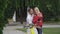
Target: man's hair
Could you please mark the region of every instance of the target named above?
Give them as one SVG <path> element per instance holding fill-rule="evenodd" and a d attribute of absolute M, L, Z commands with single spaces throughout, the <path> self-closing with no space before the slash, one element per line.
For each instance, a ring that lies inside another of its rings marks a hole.
<path fill-rule="evenodd" d="M 29 12 L 32 8 L 33 9 L 31 5 L 28 10 Z"/>

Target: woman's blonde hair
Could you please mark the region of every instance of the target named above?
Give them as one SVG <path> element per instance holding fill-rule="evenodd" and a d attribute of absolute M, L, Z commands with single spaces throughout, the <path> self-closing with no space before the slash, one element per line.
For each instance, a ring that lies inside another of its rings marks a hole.
<path fill-rule="evenodd" d="M 39 13 L 40 13 L 40 11 L 38 7 L 33 8 Z"/>
<path fill-rule="evenodd" d="M 33 8 L 37 11 L 38 16 L 43 17 L 41 12 L 40 11 L 38 7 Z"/>

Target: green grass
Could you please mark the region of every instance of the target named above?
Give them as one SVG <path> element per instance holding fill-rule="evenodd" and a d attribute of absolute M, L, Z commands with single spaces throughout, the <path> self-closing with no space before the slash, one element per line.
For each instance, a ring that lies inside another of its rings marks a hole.
<path fill-rule="evenodd" d="M 60 34 L 60 28 L 43 28 L 43 34 Z M 17 29 L 15 30 L 20 30 L 21 31 L 26 32 L 26 29 Z"/>
<path fill-rule="evenodd" d="M 20 28 L 22 29 L 15 29 L 23 32 L 26 32 L 26 29 L 24 28 Z"/>
<path fill-rule="evenodd" d="M 60 34 L 60 28 L 43 28 L 43 33 L 46 34 Z"/>

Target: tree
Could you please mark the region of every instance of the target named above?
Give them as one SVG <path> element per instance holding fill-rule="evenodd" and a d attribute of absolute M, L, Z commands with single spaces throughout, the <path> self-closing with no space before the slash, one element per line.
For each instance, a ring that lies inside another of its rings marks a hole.
<path fill-rule="evenodd" d="M 5 24 L 4 15 L 5 8 L 7 8 L 7 4 L 8 0 L 0 0 L 0 34 L 3 34 L 2 31 Z"/>

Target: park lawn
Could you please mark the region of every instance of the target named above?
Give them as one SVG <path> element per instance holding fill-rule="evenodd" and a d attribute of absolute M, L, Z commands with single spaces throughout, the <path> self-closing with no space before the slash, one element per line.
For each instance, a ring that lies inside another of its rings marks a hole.
<path fill-rule="evenodd" d="M 60 28 L 43 28 L 43 34 L 60 34 Z M 26 29 L 15 29 L 18 30 L 22 31 L 26 33 Z"/>
<path fill-rule="evenodd" d="M 43 34 L 60 34 L 60 28 L 43 28 Z"/>
<path fill-rule="evenodd" d="M 17 29 L 19 28 L 15 29 L 23 32 L 26 32 L 26 29 L 25 28 Z"/>

